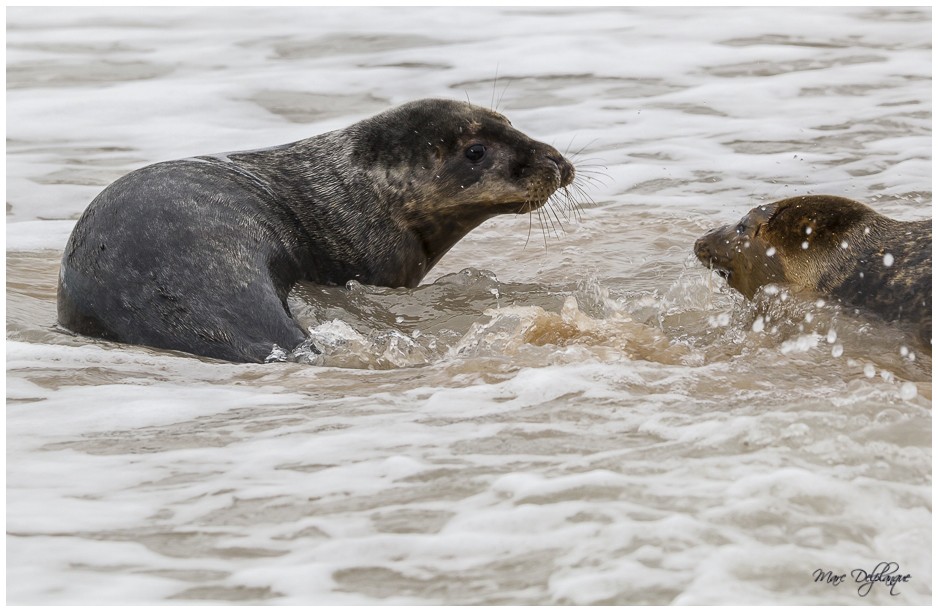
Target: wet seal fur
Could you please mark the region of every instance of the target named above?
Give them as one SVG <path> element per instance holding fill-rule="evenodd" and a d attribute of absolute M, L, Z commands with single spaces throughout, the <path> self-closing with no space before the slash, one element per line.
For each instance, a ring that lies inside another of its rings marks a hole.
<path fill-rule="evenodd" d="M 904 222 L 885 217 L 864 204 L 841 197 L 820 195 L 796 197 L 754 208 L 736 224 L 723 226 L 708 233 L 696 241 L 695 253 L 699 260 L 725 278 L 729 285 L 751 300 L 760 287 L 770 284 L 782 284 L 832 297 L 845 305 L 857 308 L 912 329 L 928 351 L 931 345 L 932 260 L 931 253 L 932 233 L 931 220 Z"/>
<path fill-rule="evenodd" d="M 297 281 L 339 286 L 351 281 L 389 287 L 415 287 L 440 258 L 471 230 L 494 215 L 535 211 L 557 190 L 572 183 L 575 168 L 555 148 L 528 138 L 499 113 L 465 103 L 445 100 L 424 100 L 408 103 L 342 129 L 278 147 L 163 162 L 142 168 L 115 181 L 93 200 L 74 227 L 63 256 L 58 287 L 58 321 L 77 333 L 128 343 L 175 350 L 237 362 L 263 362 L 275 345 L 291 350 L 307 337 L 288 312 L 287 295 Z"/>

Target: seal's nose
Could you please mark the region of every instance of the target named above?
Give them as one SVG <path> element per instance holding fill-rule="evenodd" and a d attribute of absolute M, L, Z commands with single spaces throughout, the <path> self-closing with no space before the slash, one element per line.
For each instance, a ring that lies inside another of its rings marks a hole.
<path fill-rule="evenodd" d="M 547 154 L 548 159 L 549 159 L 556 164 L 560 172 L 561 183 L 559 187 L 565 187 L 573 182 L 576 173 L 573 165 L 557 151 L 553 151 Z"/>
<path fill-rule="evenodd" d="M 696 240 L 694 247 L 694 252 L 698 259 L 704 262 L 712 258 L 712 255 L 709 244 L 707 240 L 708 235 L 706 235 Z"/>

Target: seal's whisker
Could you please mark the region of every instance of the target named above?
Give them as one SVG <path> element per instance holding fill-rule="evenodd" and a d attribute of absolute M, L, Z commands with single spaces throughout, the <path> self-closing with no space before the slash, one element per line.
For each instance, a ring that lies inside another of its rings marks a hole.
<path fill-rule="evenodd" d="M 567 158 L 578 164 L 586 164 L 603 166 L 604 167 L 608 165 L 606 159 L 598 157 L 581 158 L 575 155 L 571 155 Z"/>
<path fill-rule="evenodd" d="M 582 222 L 582 209 L 581 205 L 574 196 L 574 195 L 567 190 L 567 200 L 571 209 L 572 209 L 574 215 L 578 222 Z"/>
<path fill-rule="evenodd" d="M 551 195 L 548 203 L 552 206 L 557 205 L 564 218 L 569 222 L 571 219 L 570 213 L 571 209 L 571 204 L 569 191 L 564 187 L 562 191 L 558 191 Z"/>
<path fill-rule="evenodd" d="M 571 200 L 569 192 L 565 191 L 563 195 L 558 198 L 564 218 L 569 222 L 575 220 L 579 223 L 581 221 L 580 217 L 576 210 L 575 205 Z"/>
<path fill-rule="evenodd" d="M 578 190 L 579 193 L 586 198 L 589 198 L 587 190 L 597 185 L 601 186 L 605 186 L 604 182 L 598 179 L 591 177 L 578 176 L 570 186 Z"/>
<path fill-rule="evenodd" d="M 557 230 L 558 225 L 565 234 L 566 230 L 560 218 L 552 204 L 552 200 L 548 199 L 545 208 L 547 208 L 547 213 L 546 215 L 554 232 L 555 237 L 560 238 L 560 235 Z M 554 224 L 554 220 L 556 220 L 557 225 Z"/>
<path fill-rule="evenodd" d="M 505 94 L 510 86 L 511 85 L 511 81 L 510 79 L 507 83 L 499 96 L 495 106 L 495 110 L 497 110 L 501 104 Z"/>
<path fill-rule="evenodd" d="M 580 175 L 582 176 L 577 177 L 577 182 L 581 183 L 580 186 L 584 188 L 587 187 L 592 187 L 593 185 L 597 185 L 604 188 L 608 186 L 608 181 L 604 178 L 593 176 L 584 176 Z"/>
<path fill-rule="evenodd" d="M 541 208 L 536 209 L 544 240 L 545 248 L 548 248 L 548 235 L 547 231 L 545 227 L 543 215 Z"/>
<path fill-rule="evenodd" d="M 577 174 L 605 185 L 604 179 L 612 180 L 612 176 L 606 172 L 595 170 L 589 167 L 578 166 L 577 169 Z"/>
<path fill-rule="evenodd" d="M 570 141 L 565 148 L 563 152 L 563 155 L 569 159 L 570 159 L 576 154 L 570 154 L 570 147 L 572 147 L 573 143 L 573 142 L 576 138 L 577 135 L 573 135 L 575 136 L 572 136 Z"/>
<path fill-rule="evenodd" d="M 580 198 L 578 202 L 582 208 L 593 208 L 599 205 L 592 197 L 584 192 L 578 188 Z"/>
<path fill-rule="evenodd" d="M 578 223 L 583 223 L 583 208 L 577 200 L 571 195 L 570 198 L 570 206 L 573 210 L 573 213 L 576 217 Z"/>
<path fill-rule="evenodd" d="M 592 174 L 599 175 L 612 176 L 607 172 L 608 167 L 604 165 L 600 164 L 585 164 L 581 162 L 576 165 L 577 172 L 587 172 Z"/>
<path fill-rule="evenodd" d="M 571 188 L 575 188 L 583 197 L 592 201 L 592 199 L 589 195 L 589 191 L 594 190 L 597 186 L 606 187 L 605 183 L 589 177 L 578 177 L 570 186 Z"/>
<path fill-rule="evenodd" d="M 593 174 L 587 171 L 579 171 L 573 182 L 583 188 L 598 186 L 604 188 L 608 186 L 609 182 L 613 180 L 611 176 L 600 174 Z"/>
<path fill-rule="evenodd" d="M 577 169 L 577 174 L 574 181 L 584 186 L 596 184 L 602 187 L 606 187 L 611 182 L 615 182 L 612 176 L 608 174 L 600 172 L 594 172 L 586 170 Z"/>
<path fill-rule="evenodd" d="M 584 159 L 570 158 L 570 162 L 574 165 L 578 173 L 581 172 L 587 172 L 592 174 L 610 176 L 608 173 L 608 165 L 604 160 L 597 158 L 590 158 Z"/>
<path fill-rule="evenodd" d="M 586 204 L 590 206 L 596 206 L 596 202 L 585 190 L 582 185 L 577 184 L 577 181 L 568 187 L 573 190 L 576 194 L 582 201 L 577 204 Z"/>
<path fill-rule="evenodd" d="M 545 214 L 550 225 L 550 229 L 554 232 L 554 238 L 560 238 L 560 232 L 556 231 L 559 226 L 561 231 L 566 232 L 556 210 L 555 211 L 553 205 L 549 200 L 545 206 L 544 204 Z"/>
<path fill-rule="evenodd" d="M 551 207 L 555 212 L 559 209 L 561 215 L 568 221 L 570 220 L 567 211 L 566 204 L 563 197 L 563 191 L 559 190 L 551 194 L 546 205 Z"/>
<path fill-rule="evenodd" d="M 490 106 L 490 110 L 494 111 L 496 107 L 495 104 L 495 95 L 497 90 L 498 72 L 499 65 L 496 64 L 495 74 L 493 83 L 492 96 Z"/>
<path fill-rule="evenodd" d="M 525 205 L 528 207 L 528 211 L 529 225 L 525 244 L 522 250 L 526 249 L 526 248 L 530 240 L 532 228 L 533 228 L 533 216 L 532 211 L 530 207 L 526 201 Z"/>
<path fill-rule="evenodd" d="M 570 196 L 567 201 L 568 205 L 568 209 L 572 215 L 578 223 L 583 221 L 583 210 L 577 200 Z"/>
<path fill-rule="evenodd" d="M 582 210 L 579 203 L 575 198 L 568 188 L 564 188 L 564 199 L 566 210 L 568 215 L 572 213 L 577 222 L 582 222 Z"/>
<path fill-rule="evenodd" d="M 583 152 L 586 148 L 595 143 L 598 139 L 594 138 L 582 146 L 581 148 L 567 156 L 572 159 L 574 159 Z M 572 139 L 569 146 L 567 147 L 572 146 Z"/>

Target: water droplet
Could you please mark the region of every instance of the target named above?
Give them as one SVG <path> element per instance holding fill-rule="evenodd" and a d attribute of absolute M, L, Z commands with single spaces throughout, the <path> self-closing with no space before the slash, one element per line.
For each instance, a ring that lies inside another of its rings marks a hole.
<path fill-rule="evenodd" d="M 907 357 L 909 354 L 909 348 L 904 345 L 900 347 L 900 355 L 903 357 Z"/>
<path fill-rule="evenodd" d="M 868 378 L 873 378 L 875 375 L 875 367 L 871 363 L 867 363 L 864 367 L 864 375 Z"/>
<path fill-rule="evenodd" d="M 812 232 L 812 228 L 810 227 L 806 227 L 805 229 L 805 233 L 806 235 L 810 235 Z"/>
<path fill-rule="evenodd" d="M 843 249 L 847 249 L 849 246 L 848 242 L 845 240 L 841 242 L 840 247 Z"/>
<path fill-rule="evenodd" d="M 892 254 L 888 253 L 886 253 L 883 258 L 883 265 L 886 267 L 890 267 L 892 266 L 894 262 L 894 258 Z"/>
<path fill-rule="evenodd" d="M 830 329 L 827 334 L 826 339 L 829 344 L 833 344 L 836 340 L 837 338 L 837 334 L 836 330 L 832 329 Z"/>
<path fill-rule="evenodd" d="M 834 358 L 838 358 L 842 356 L 844 349 L 841 344 L 836 344 L 832 347 L 831 354 Z"/>
<path fill-rule="evenodd" d="M 870 233 L 870 229 L 869 227 L 865 227 L 864 230 L 864 235 L 868 235 Z"/>
<path fill-rule="evenodd" d="M 809 243 L 806 241 L 804 241 L 801 246 L 805 250 L 809 248 Z"/>
<path fill-rule="evenodd" d="M 730 321 L 730 313 L 724 312 L 714 317 L 714 316 L 709 317 L 708 320 L 710 327 L 714 328 L 721 327 L 725 327 L 729 325 Z"/>
<path fill-rule="evenodd" d="M 910 400 L 914 399 L 917 395 L 917 387 L 914 383 L 910 382 L 906 382 L 901 385 L 899 393 L 901 399 L 906 400 Z"/>
<path fill-rule="evenodd" d="M 770 257 L 774 256 L 777 252 L 775 247 L 770 247 L 766 250 L 766 254 L 769 258 Z"/>
<path fill-rule="evenodd" d="M 761 333 L 765 327 L 765 322 L 763 316 L 758 316 L 754 322 L 752 326 L 752 331 L 757 333 Z"/>

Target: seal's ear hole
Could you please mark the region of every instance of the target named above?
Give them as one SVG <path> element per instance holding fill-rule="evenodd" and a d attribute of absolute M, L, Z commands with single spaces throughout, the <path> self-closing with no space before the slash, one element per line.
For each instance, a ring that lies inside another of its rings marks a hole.
<path fill-rule="evenodd" d="M 477 162 L 481 160 L 486 154 L 486 146 L 477 143 L 470 146 L 465 150 L 465 154 L 466 158 L 473 162 Z"/>
<path fill-rule="evenodd" d="M 813 239 L 816 225 L 811 217 L 802 217 L 799 221 L 797 225 L 800 235 L 804 236 L 806 240 Z"/>

